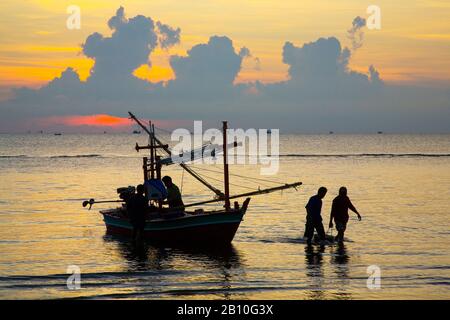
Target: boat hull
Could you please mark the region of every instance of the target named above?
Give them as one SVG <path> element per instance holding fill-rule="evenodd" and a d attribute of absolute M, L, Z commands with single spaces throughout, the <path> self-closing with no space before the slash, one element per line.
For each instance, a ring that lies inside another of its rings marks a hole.
<path fill-rule="evenodd" d="M 239 210 L 235 210 L 228 212 L 223 211 L 196 215 L 186 215 L 182 217 L 170 219 L 158 219 L 147 221 L 145 226 L 143 235 L 146 240 L 156 243 L 165 243 L 182 246 L 192 244 L 209 246 L 221 244 L 225 245 L 231 243 L 239 227 L 245 213 L 246 207 Z M 102 212 L 107 231 L 107 234 L 131 237 L 133 233 L 133 228 L 129 220 L 125 217 L 114 214 L 115 210 L 108 210 Z"/>

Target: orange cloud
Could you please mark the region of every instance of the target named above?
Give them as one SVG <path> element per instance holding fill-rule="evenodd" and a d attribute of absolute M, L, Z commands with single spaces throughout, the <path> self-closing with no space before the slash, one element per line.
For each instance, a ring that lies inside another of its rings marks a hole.
<path fill-rule="evenodd" d="M 68 126 L 84 126 L 107 127 L 123 127 L 132 125 L 131 120 L 127 118 L 117 117 L 105 114 L 98 114 L 94 115 L 88 115 L 84 116 L 80 115 L 64 116 L 58 116 L 45 118 L 43 122 L 48 125 L 51 124 L 60 124 Z"/>
<path fill-rule="evenodd" d="M 126 118 L 117 117 L 105 114 L 96 114 L 98 115 L 80 116 L 72 116 L 66 118 L 66 125 L 73 126 L 80 126 L 84 125 L 91 126 L 109 126 L 113 127 L 122 126 L 129 126 L 131 123 L 130 119 Z"/>
<path fill-rule="evenodd" d="M 42 118 L 34 119 L 26 126 L 29 127 L 37 126 L 41 128 L 56 128 L 54 127 L 62 128 L 60 126 L 77 128 L 76 127 L 85 128 L 89 127 L 94 128 L 126 129 L 136 124 L 131 119 L 124 117 L 120 117 L 104 114 L 95 114 L 93 115 L 79 115 L 57 116 L 53 116 Z M 170 129 L 188 126 L 192 123 L 186 120 L 169 119 L 171 120 L 152 120 L 152 123 L 158 128 Z M 144 123 L 148 124 L 148 119 L 141 119 Z"/>

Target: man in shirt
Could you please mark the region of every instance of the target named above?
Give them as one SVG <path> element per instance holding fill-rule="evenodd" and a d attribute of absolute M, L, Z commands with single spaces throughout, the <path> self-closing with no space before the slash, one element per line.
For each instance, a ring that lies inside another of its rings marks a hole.
<path fill-rule="evenodd" d="M 309 200 L 305 208 L 307 212 L 306 223 L 304 236 L 309 246 L 312 242 L 314 234 L 314 230 L 316 230 L 322 244 L 325 240 L 325 231 L 322 222 L 321 210 L 322 208 L 322 200 L 325 196 L 328 190 L 324 187 L 320 187 L 316 195 L 312 196 Z"/>
<path fill-rule="evenodd" d="M 176 211 L 184 211 L 184 202 L 183 204 L 181 193 L 179 189 L 172 181 L 171 177 L 165 175 L 162 179 L 163 182 L 166 187 L 167 191 L 167 198 L 165 202 L 165 203 L 169 205 L 169 209 L 173 209 L 176 208 Z"/>
<path fill-rule="evenodd" d="M 344 235 L 349 217 L 348 211 L 349 209 L 357 214 L 358 220 L 361 221 L 361 216 L 357 210 L 353 205 L 347 195 L 347 191 L 346 187 L 341 187 L 339 190 L 339 195 L 333 200 L 332 205 L 329 227 L 332 228 L 333 226 L 333 218 L 335 223 L 338 234 L 335 239 L 337 241 L 341 244 L 344 240 Z"/>

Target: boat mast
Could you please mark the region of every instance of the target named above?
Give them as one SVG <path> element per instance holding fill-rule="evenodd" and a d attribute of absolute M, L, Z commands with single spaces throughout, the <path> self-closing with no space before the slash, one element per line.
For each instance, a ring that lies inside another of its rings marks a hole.
<path fill-rule="evenodd" d="M 138 124 L 149 134 L 149 141 L 147 146 L 140 146 L 136 143 L 135 149 L 138 152 L 143 149 L 149 149 L 150 154 L 149 155 L 150 158 L 146 157 L 143 157 L 143 161 L 144 181 L 156 179 L 161 180 L 161 170 L 160 157 L 157 153 L 158 148 L 164 149 L 169 147 L 166 145 L 156 142 L 154 126 L 149 120 L 149 129 L 148 129 L 140 123 Z M 157 202 L 160 209 L 162 209 L 163 202 L 160 198 Z M 145 195 L 148 196 L 148 192 L 145 188 Z M 148 176 L 150 172 L 150 177 Z"/>
<path fill-rule="evenodd" d="M 149 136 L 150 155 L 150 175 L 151 179 L 154 179 L 155 177 L 155 167 L 154 169 L 155 157 L 154 142 L 152 128 L 152 124 L 150 120 L 149 122 L 149 126 L 151 134 Z"/>
<path fill-rule="evenodd" d="M 227 151 L 227 121 L 223 121 L 223 151 L 224 173 L 224 193 L 225 209 L 227 212 L 230 211 L 229 186 L 229 173 Z"/>

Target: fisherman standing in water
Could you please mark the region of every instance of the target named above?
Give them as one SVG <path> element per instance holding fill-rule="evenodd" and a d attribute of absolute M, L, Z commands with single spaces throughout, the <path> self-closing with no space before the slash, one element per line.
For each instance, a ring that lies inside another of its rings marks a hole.
<path fill-rule="evenodd" d="M 310 198 L 306 206 L 307 216 L 304 236 L 306 239 L 308 245 L 311 245 L 313 238 L 314 234 L 314 230 L 316 230 L 320 239 L 322 245 L 325 240 L 325 231 L 322 222 L 321 210 L 322 208 L 322 200 L 325 196 L 328 190 L 324 187 L 320 187 L 318 190 L 318 193 Z"/>
<path fill-rule="evenodd" d="M 344 240 L 344 235 L 349 217 L 348 211 L 349 209 L 357 214 L 358 220 L 361 221 L 361 216 L 357 210 L 353 205 L 347 195 L 347 191 L 346 187 L 341 187 L 339 190 L 339 195 L 333 200 L 332 204 L 332 208 L 331 210 L 329 227 L 332 228 L 333 226 L 333 218 L 335 223 L 338 234 L 335 239 L 337 241 L 341 244 Z"/>

